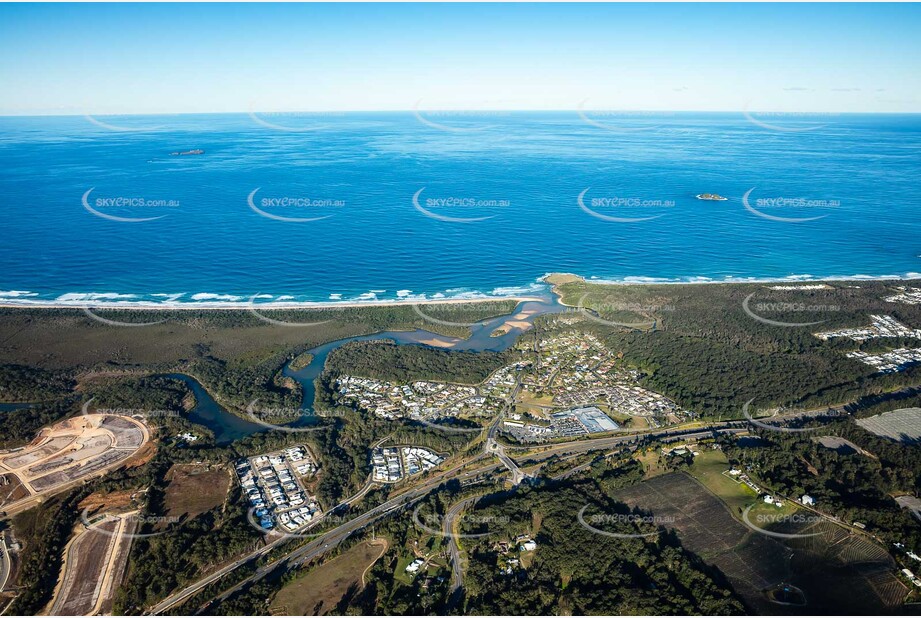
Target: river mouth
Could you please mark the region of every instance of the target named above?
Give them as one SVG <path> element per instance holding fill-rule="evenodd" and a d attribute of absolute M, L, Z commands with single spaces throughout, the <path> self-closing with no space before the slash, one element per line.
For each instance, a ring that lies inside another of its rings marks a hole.
<path fill-rule="evenodd" d="M 549 293 L 540 299 L 520 302 L 510 313 L 495 317 L 470 325 L 471 336 L 465 339 L 442 335 L 422 329 L 407 331 L 387 331 L 341 339 L 326 343 L 306 351 L 313 356 L 305 367 L 296 370 L 291 368 L 291 362 L 286 363 L 282 370 L 283 375 L 296 381 L 302 389 L 301 415 L 292 422 L 277 427 L 247 419 L 229 412 L 217 403 L 200 383 L 194 377 L 181 373 L 162 374 L 163 376 L 183 381 L 194 394 L 196 405 L 188 414 L 188 420 L 212 430 L 217 445 L 224 446 L 245 437 L 270 430 L 294 431 L 316 425 L 320 420 L 315 414 L 313 407 L 316 391 L 315 380 L 322 372 L 329 354 L 343 345 L 356 341 L 389 340 L 398 345 L 417 345 L 449 350 L 481 352 L 488 351 L 501 352 L 512 346 L 524 332 L 530 329 L 538 316 L 559 313 L 570 309 L 559 303 L 557 295 Z"/>

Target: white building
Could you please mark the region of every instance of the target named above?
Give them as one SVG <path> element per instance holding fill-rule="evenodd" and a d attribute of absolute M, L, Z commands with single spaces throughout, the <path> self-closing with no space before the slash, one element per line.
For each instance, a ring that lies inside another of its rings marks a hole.
<path fill-rule="evenodd" d="M 406 567 L 405 571 L 409 573 L 414 573 L 418 572 L 425 560 L 418 558 L 413 561 Z"/>

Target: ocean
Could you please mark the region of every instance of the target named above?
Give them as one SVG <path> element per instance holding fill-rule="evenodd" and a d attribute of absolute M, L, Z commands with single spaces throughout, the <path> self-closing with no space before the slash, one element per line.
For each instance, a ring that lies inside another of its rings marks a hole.
<path fill-rule="evenodd" d="M 0 117 L 0 184 L 3 230 L 0 246 L 0 299 L 2 303 L 79 305 L 96 303 L 233 304 L 252 299 L 293 303 L 488 297 L 525 294 L 543 289 L 538 279 L 549 272 L 567 272 L 605 281 L 720 281 L 921 276 L 921 115 L 764 115 L 736 113 L 610 113 L 573 111 L 537 113 L 446 112 L 238 114 L 104 117 Z M 702 193 L 718 193 L 725 201 L 697 200 Z"/>

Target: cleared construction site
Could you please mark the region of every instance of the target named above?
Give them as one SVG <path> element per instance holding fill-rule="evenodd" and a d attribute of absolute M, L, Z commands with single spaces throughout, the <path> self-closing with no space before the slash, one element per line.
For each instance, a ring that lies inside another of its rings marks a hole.
<path fill-rule="evenodd" d="M 44 496 L 56 493 L 88 478 L 99 475 L 120 465 L 138 451 L 150 438 L 148 429 L 141 421 L 127 416 L 107 414 L 84 414 L 57 423 L 41 430 L 33 442 L 26 446 L 0 453 L 0 474 L 4 479 L 3 484 L 17 489 L 13 492 L 1 492 L 9 497 L 1 507 L 6 515 L 17 512 L 33 505 Z"/>

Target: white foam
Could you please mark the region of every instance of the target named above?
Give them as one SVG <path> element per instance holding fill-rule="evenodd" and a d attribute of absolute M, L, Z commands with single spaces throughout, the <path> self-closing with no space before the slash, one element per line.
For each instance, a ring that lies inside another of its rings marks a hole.
<path fill-rule="evenodd" d="M 190 300 L 181 300 L 187 293 L 153 293 L 146 296 L 108 292 L 74 292 L 62 294 L 54 299 L 41 299 L 39 293 L 21 290 L 0 291 L 0 303 L 9 306 L 54 307 L 106 306 L 163 309 L 188 307 L 201 308 L 249 308 L 249 298 L 236 295 L 204 292 L 191 295 Z M 257 298 L 267 299 L 276 298 L 269 304 L 285 302 L 285 306 L 318 307 L 357 303 L 375 304 L 401 302 L 423 302 L 433 300 L 495 300 L 505 297 L 518 297 L 545 291 L 548 286 L 541 279 L 537 282 L 524 286 L 497 287 L 488 293 L 468 288 L 454 288 L 431 294 L 414 294 L 408 289 L 397 290 L 395 298 L 379 298 L 380 290 L 373 290 L 343 301 L 343 293 L 330 293 L 328 301 L 295 300 L 291 295 L 274 297 L 268 294 L 259 294 Z M 808 274 L 793 274 L 782 277 L 758 277 L 726 275 L 719 279 L 700 276 L 668 278 L 629 276 L 618 279 L 588 277 L 592 283 L 614 285 L 754 283 L 814 282 L 892 280 L 921 280 L 921 272 L 909 272 L 902 275 L 875 275 L 857 274 L 820 277 Z"/>
<path fill-rule="evenodd" d="M 204 293 L 197 293 L 191 296 L 192 301 L 211 301 L 234 302 L 242 300 L 242 297 L 228 294 Z"/>
<path fill-rule="evenodd" d="M 652 284 L 699 284 L 722 283 L 773 283 L 810 281 L 817 282 L 850 281 L 858 280 L 865 281 L 912 280 L 921 278 L 921 273 L 911 272 L 901 275 L 866 275 L 862 274 L 846 275 L 835 275 L 819 277 L 807 274 L 794 274 L 781 277 L 746 277 L 727 275 L 720 280 L 699 276 L 689 276 L 670 278 L 663 278 L 636 276 L 627 276 L 620 278 L 600 278 L 592 277 L 588 279 L 593 283 L 609 285 Z"/>
<path fill-rule="evenodd" d="M 138 298 L 133 294 L 123 294 L 111 292 L 105 293 L 66 293 L 58 297 L 57 300 L 64 303 L 74 302 L 97 301 L 124 300 Z"/>
<path fill-rule="evenodd" d="M 546 285 L 541 283 L 531 283 L 526 286 L 508 287 L 499 287 L 494 289 L 490 294 L 492 296 L 512 296 L 525 294 L 529 294 L 546 290 Z"/>
<path fill-rule="evenodd" d="M 28 291 L 14 290 L 8 291 L 0 291 L 0 297 L 5 298 L 18 298 L 25 297 L 38 296 L 38 293 Z"/>

